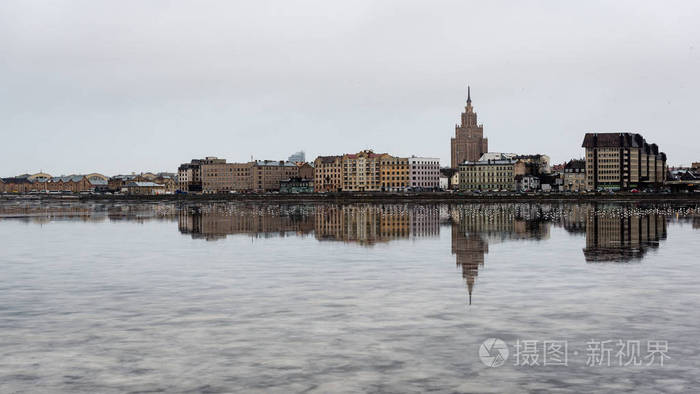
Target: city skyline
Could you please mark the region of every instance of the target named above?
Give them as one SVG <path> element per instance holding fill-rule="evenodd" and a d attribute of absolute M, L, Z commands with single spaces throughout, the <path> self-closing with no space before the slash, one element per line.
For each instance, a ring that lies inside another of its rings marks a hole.
<path fill-rule="evenodd" d="M 447 139 L 453 136 L 471 84 L 472 97 L 489 141 L 489 150 L 549 154 L 555 164 L 584 156 L 579 137 L 588 132 L 638 132 L 665 149 L 671 166 L 697 162 L 691 141 L 700 126 L 694 108 L 700 81 L 695 72 L 700 63 L 697 51 L 699 4 L 685 3 L 678 7 L 622 2 L 607 5 L 577 4 L 565 8 L 552 1 L 536 6 L 439 2 L 431 5 L 358 3 L 342 4 L 313 3 L 313 7 L 297 7 L 283 3 L 199 5 L 178 2 L 125 6 L 117 2 L 39 4 L 11 1 L 0 4 L 0 48 L 5 56 L 0 66 L 0 114 L 5 151 L 0 159 L 2 177 L 41 171 L 58 174 L 101 172 L 115 174 L 146 170 L 171 172 L 187 157 L 219 156 L 239 163 L 254 158 L 279 160 L 302 148 L 311 157 L 370 149 L 404 156 L 417 155 L 440 158 L 442 164 L 451 162 Z M 633 9 L 638 18 L 624 18 Z"/>

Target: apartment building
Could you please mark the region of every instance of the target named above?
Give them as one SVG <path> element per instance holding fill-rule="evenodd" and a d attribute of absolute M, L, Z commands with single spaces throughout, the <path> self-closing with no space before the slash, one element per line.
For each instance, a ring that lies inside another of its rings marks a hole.
<path fill-rule="evenodd" d="M 407 159 L 409 164 L 410 187 L 414 190 L 419 189 L 428 189 L 433 190 L 439 188 L 440 170 L 439 158 L 435 158 L 417 157 L 413 156 Z"/>
<path fill-rule="evenodd" d="M 251 169 L 251 174 L 252 190 L 257 192 L 276 191 L 280 190 L 280 181 L 299 176 L 299 167 L 294 163 L 283 161 L 260 160 L 253 162 Z"/>
<path fill-rule="evenodd" d="M 314 192 L 336 192 L 342 190 L 342 156 L 319 156 L 314 161 Z"/>
<path fill-rule="evenodd" d="M 644 187 L 658 187 L 667 179 L 666 154 L 659 151 L 657 144 L 649 144 L 640 134 L 626 133 L 586 133 L 582 146 L 586 151 L 586 189 L 591 190 L 605 189 L 612 190 L 623 190 Z"/>
<path fill-rule="evenodd" d="M 207 157 L 200 161 L 202 193 L 208 194 L 211 193 L 228 192 L 233 190 L 233 171 L 231 165 L 226 163 L 226 159 L 220 159 L 216 157 Z"/>
<path fill-rule="evenodd" d="M 467 162 L 460 164 L 459 169 L 459 190 L 467 190 L 490 191 L 495 190 L 516 191 L 516 184 L 515 175 L 524 175 L 526 172 L 526 164 L 518 160 L 485 160 L 487 161 Z"/>
<path fill-rule="evenodd" d="M 382 191 L 402 191 L 407 190 L 410 186 L 410 166 L 408 158 L 402 158 L 386 155 L 380 159 L 380 187 Z"/>
<path fill-rule="evenodd" d="M 188 192 L 214 193 L 241 192 L 250 191 L 257 192 L 276 191 L 280 189 L 280 181 L 285 180 L 299 176 L 300 170 L 309 175 L 309 169 L 304 166 L 284 161 L 261 160 L 244 163 L 227 163 L 225 159 L 221 159 L 214 157 L 208 157 L 204 159 L 197 159 L 182 165 L 178 168 L 179 189 Z"/>
<path fill-rule="evenodd" d="M 198 159 L 194 159 L 189 163 L 181 164 L 178 168 L 178 190 L 185 192 L 202 192 L 201 173 L 201 164 L 202 160 Z"/>
<path fill-rule="evenodd" d="M 390 156 L 386 153 L 378 154 L 370 150 L 365 150 L 355 154 L 345 154 L 342 158 L 342 191 L 380 191 L 382 186 L 381 179 L 381 160 Z"/>

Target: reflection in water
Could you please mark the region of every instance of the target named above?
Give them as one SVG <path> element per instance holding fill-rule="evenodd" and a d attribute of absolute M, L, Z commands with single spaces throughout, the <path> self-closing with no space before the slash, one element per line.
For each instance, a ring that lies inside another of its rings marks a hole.
<path fill-rule="evenodd" d="M 642 258 L 650 248 L 658 248 L 660 240 L 666 239 L 666 217 L 654 211 L 648 212 L 620 212 L 596 211 L 588 215 L 586 223 L 586 246 L 583 250 L 587 262 L 624 262 Z"/>
<path fill-rule="evenodd" d="M 314 230 L 314 224 L 313 217 L 300 207 L 294 207 L 278 209 L 259 209 L 248 207 L 230 207 L 226 209 L 202 209 L 200 206 L 181 210 L 178 217 L 178 226 L 180 233 L 189 234 L 195 239 L 204 239 L 210 241 L 224 238 L 230 234 L 245 234 L 255 238 L 292 235 L 305 235 Z"/>
<path fill-rule="evenodd" d="M 198 207 L 182 210 L 179 215 L 179 231 L 185 234 L 191 234 L 193 238 L 202 238 L 208 240 L 224 239 L 226 235 L 245 234 L 255 237 L 264 236 L 313 233 L 318 241 L 338 241 L 370 246 L 377 243 L 406 238 L 438 237 L 439 233 L 439 210 L 437 205 L 415 206 L 393 205 L 355 204 L 350 205 L 284 206 L 216 206 L 205 208 Z"/>
<path fill-rule="evenodd" d="M 549 238 L 549 225 L 544 221 L 556 216 L 550 209 L 542 213 L 542 207 L 522 205 L 504 204 L 502 205 L 478 205 L 460 206 L 451 211 L 452 228 L 452 254 L 456 255 L 456 265 L 462 269 L 462 276 L 466 282 L 469 296 L 469 305 L 472 301 L 472 295 L 479 268 L 484 266 L 484 256 L 488 251 L 489 244 L 502 242 L 511 239 L 525 239 L 540 240 Z"/>
<path fill-rule="evenodd" d="M 38 201 L 15 201 L 0 203 L 0 219 L 22 220 L 35 223 L 45 223 L 56 220 L 115 221 L 177 220 L 179 231 L 192 237 L 209 241 L 220 240 L 229 235 L 241 234 L 253 237 L 302 236 L 313 234 L 318 241 L 342 242 L 365 246 L 401 239 L 438 238 L 442 224 L 451 228 L 451 251 L 466 283 L 470 305 L 479 269 L 483 268 L 490 244 L 519 240 L 549 240 L 552 225 L 564 228 L 568 233 L 585 235 L 584 257 L 587 262 L 623 262 L 642 259 L 647 251 L 659 247 L 659 242 L 667 237 L 666 224 L 669 219 L 692 221 L 692 228 L 700 228 L 700 219 L 697 208 L 652 207 L 643 209 L 634 206 L 595 204 L 462 204 L 455 205 L 423 204 L 308 204 L 286 205 L 214 203 L 209 204 L 119 204 L 64 202 L 47 203 Z"/>

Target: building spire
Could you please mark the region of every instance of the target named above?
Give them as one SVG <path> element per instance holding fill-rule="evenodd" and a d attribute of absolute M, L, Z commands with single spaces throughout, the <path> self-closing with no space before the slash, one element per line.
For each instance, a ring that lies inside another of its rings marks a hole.
<path fill-rule="evenodd" d="M 467 103 L 471 103 L 470 91 L 470 87 L 468 84 L 468 94 Z"/>

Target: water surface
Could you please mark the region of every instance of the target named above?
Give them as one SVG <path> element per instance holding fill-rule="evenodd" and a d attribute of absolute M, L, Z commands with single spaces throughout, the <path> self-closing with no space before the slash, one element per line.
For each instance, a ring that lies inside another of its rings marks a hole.
<path fill-rule="evenodd" d="M 700 384 L 700 291 L 697 251 L 700 232 L 700 210 L 692 206 L 560 204 L 380 205 L 142 204 L 56 203 L 7 200 L 0 205 L 0 333 L 0 392 L 425 392 L 694 392 Z M 479 356 L 479 348 L 489 337 L 503 340 L 510 355 L 499 367 L 486 366 Z M 642 365 L 623 365 L 616 355 L 618 341 L 639 343 Z M 544 362 L 544 341 L 566 343 L 567 366 Z M 525 342 L 535 343 L 538 365 L 524 365 L 515 352 Z M 607 341 L 611 362 L 591 363 L 592 345 Z M 648 364 L 649 344 L 667 343 L 664 361 Z"/>

